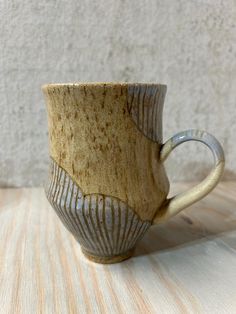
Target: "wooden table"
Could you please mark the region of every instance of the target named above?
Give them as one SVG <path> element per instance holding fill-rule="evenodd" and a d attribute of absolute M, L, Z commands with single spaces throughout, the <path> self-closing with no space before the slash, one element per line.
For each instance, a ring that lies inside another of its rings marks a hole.
<path fill-rule="evenodd" d="M 120 264 L 106 265 L 95 264 L 85 259 L 78 244 L 66 230 L 52 210 L 45 197 L 42 189 L 4 189 L 0 191 L 0 313 L 27 313 L 135 313 L 236 313 L 236 182 L 226 182 L 220 184 L 208 197 L 194 205 L 165 224 L 152 228 L 138 246 L 134 257 Z M 174 186 L 174 192 L 183 190 L 193 184 L 179 184 Z"/>

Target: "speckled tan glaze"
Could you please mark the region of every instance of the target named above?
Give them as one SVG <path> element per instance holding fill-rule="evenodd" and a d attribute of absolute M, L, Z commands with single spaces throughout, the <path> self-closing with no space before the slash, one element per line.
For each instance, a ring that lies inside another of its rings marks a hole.
<path fill-rule="evenodd" d="M 50 150 L 51 157 L 74 179 L 85 195 L 97 193 L 115 197 L 128 204 L 138 215 L 143 220 L 152 220 L 157 210 L 166 198 L 169 186 L 163 166 L 160 161 L 159 156 L 162 138 L 162 110 L 166 89 L 165 85 L 151 84 L 93 84 L 49 85 L 43 88 L 46 97 L 49 126 Z"/>

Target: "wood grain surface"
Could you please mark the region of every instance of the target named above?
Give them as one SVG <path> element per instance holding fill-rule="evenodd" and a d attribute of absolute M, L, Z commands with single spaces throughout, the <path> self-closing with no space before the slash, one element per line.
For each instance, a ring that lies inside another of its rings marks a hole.
<path fill-rule="evenodd" d="M 236 313 L 236 182 L 226 182 L 220 184 L 213 192 L 204 199 L 170 220 L 166 223 L 152 228 L 139 244 L 133 258 L 118 264 L 108 265 L 99 265 L 85 259 L 78 244 L 62 224 L 48 203 L 42 189 L 5 189 L 0 191 L 0 313 L 120 313 Z M 175 185 L 172 191 L 174 193 L 185 190 L 196 183 Z"/>

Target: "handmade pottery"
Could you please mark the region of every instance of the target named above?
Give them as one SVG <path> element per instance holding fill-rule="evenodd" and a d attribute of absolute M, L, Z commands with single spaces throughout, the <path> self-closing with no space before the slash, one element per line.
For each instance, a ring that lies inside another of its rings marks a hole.
<path fill-rule="evenodd" d="M 147 231 L 151 225 L 162 222 L 203 197 L 213 189 L 219 180 L 224 168 L 224 154 L 221 146 L 217 140 L 207 132 L 196 130 L 190 130 L 179 133 L 163 144 L 162 135 L 162 112 L 166 90 L 166 86 L 161 84 L 101 83 L 78 83 L 74 84 L 50 84 L 42 87 L 46 98 L 48 116 L 50 152 L 51 160 L 49 181 L 46 190 L 47 198 L 66 227 L 80 243 L 84 254 L 93 261 L 103 263 L 111 263 L 120 261 L 129 257 L 132 253 L 137 243 Z M 215 164 L 214 168 L 205 180 L 190 190 L 172 198 L 168 199 L 169 183 L 164 169 L 163 162 L 174 148 L 180 144 L 190 140 L 199 141 L 207 145 L 211 150 L 214 156 Z"/>

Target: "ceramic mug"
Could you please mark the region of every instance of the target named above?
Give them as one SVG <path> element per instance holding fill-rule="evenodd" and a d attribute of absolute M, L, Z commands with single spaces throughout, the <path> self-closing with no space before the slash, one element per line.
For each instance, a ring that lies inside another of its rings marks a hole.
<path fill-rule="evenodd" d="M 49 180 L 46 190 L 47 198 L 63 223 L 79 242 L 84 254 L 93 261 L 103 263 L 111 263 L 120 261 L 131 256 L 136 244 L 153 224 L 157 224 L 169 218 L 188 206 L 202 198 L 214 188 L 220 179 L 224 166 L 224 154 L 221 146 L 215 137 L 204 131 L 196 130 L 189 130 L 178 133 L 164 144 L 162 138 L 162 112 L 167 87 L 161 84 L 103 83 L 77 83 L 73 84 L 51 84 L 43 86 L 47 106 L 51 163 Z M 168 199 L 169 184 L 163 164 L 171 151 L 180 144 L 189 140 L 199 141 L 207 145 L 213 153 L 215 164 L 207 178 L 190 190 Z"/>

